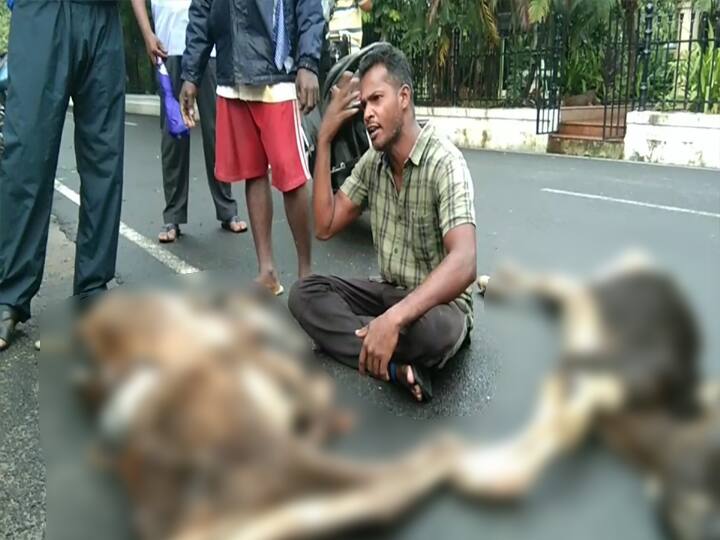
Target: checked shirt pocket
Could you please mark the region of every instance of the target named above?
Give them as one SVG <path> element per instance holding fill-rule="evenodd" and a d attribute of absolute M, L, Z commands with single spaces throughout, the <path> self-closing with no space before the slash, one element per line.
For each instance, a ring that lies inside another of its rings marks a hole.
<path fill-rule="evenodd" d="M 412 234 L 412 249 L 416 259 L 422 262 L 431 263 L 436 255 L 436 239 L 438 226 L 436 223 L 435 217 L 431 214 L 424 214 L 422 215 L 414 214 L 412 220 L 411 226 Z"/>

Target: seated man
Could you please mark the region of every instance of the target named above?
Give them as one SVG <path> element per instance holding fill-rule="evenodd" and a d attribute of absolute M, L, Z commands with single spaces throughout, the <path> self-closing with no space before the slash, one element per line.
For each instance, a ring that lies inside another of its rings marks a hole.
<path fill-rule="evenodd" d="M 323 241 L 331 238 L 359 217 L 365 208 L 370 210 L 372 231 L 382 279 L 347 279 L 314 275 L 298 281 L 290 294 L 289 309 L 319 348 L 339 361 L 382 380 L 397 382 L 407 387 L 419 402 L 432 396 L 427 370 L 444 366 L 466 340 L 474 318 L 470 288 L 476 276 L 475 217 L 472 182 L 464 157 L 451 142 L 437 134 L 431 124 L 422 129 L 415 118 L 411 70 L 404 53 L 388 44 L 371 51 L 359 64 L 360 81 L 347 72 L 333 92 L 318 135 L 313 198 L 316 237 Z M 372 145 L 334 196 L 331 187 L 330 143 L 343 123 L 362 109 Z"/>

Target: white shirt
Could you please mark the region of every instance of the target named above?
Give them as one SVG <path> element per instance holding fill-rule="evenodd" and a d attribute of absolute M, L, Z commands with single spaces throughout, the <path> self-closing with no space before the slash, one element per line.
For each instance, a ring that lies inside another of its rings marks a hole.
<path fill-rule="evenodd" d="M 269 103 L 278 103 L 297 99 L 296 87 L 294 82 L 283 82 L 272 85 L 254 86 L 239 84 L 235 86 L 218 86 L 216 90 L 217 95 L 227 99 L 240 99 L 246 101 L 251 101 Z"/>
<path fill-rule="evenodd" d="M 156 35 L 165 47 L 169 56 L 180 56 L 184 54 L 186 39 L 186 32 L 189 20 L 188 11 L 192 0 L 151 0 L 152 13 Z M 212 49 L 211 56 L 215 56 L 215 48 Z"/>

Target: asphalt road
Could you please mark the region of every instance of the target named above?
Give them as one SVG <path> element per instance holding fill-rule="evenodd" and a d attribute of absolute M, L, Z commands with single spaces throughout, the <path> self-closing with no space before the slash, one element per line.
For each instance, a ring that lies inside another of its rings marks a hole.
<path fill-rule="evenodd" d="M 465 151 L 475 185 L 478 226 L 478 268 L 489 272 L 506 257 L 528 267 L 588 273 L 631 246 L 642 246 L 677 275 L 701 321 L 707 341 L 702 363 L 707 374 L 720 376 L 720 172 L 557 157 Z M 31 350 L 39 330 L 28 324 L 16 347 L 0 356 L 0 532 L 9 537 L 40 538 L 44 517 L 45 479 L 47 475 L 48 538 L 123 538 L 122 502 L 108 479 L 88 468 L 82 451 L 89 424 L 69 395 L 62 364 Z M 527 420 L 541 376 L 553 362 L 554 329 L 536 314 L 485 306 L 478 297 L 472 343 L 436 378 L 436 401 L 419 407 L 398 390 L 365 378 L 324 358 L 317 360 L 336 377 L 343 398 L 361 404 L 368 414 L 353 437 L 341 450 L 366 455 L 401 450 L 440 424 L 481 439 L 506 434 Z M 590 443 L 578 454 L 554 467 L 526 503 L 509 508 L 470 505 L 444 493 L 421 506 L 406 524 L 386 534 L 394 538 L 466 538 L 480 534 L 499 539 L 633 538 L 650 539 L 658 537 L 650 505 L 645 500 L 643 483 L 612 455 Z M 204 275 L 229 279 L 241 286 L 255 277 L 255 257 L 250 235 L 232 235 L 219 229 L 207 190 L 199 137 L 194 136 L 191 163 L 190 221 L 181 240 L 167 249 L 178 258 L 172 264 L 192 265 Z M 162 221 L 163 203 L 157 118 L 127 117 L 123 223 L 153 243 Z M 71 293 L 72 247 L 78 208 L 66 195 L 80 191 L 73 153 L 72 120 L 68 117 L 57 176 L 67 189 L 56 195 L 46 278 L 36 312 Z M 336 240 L 314 245 L 315 271 L 362 277 L 377 273 L 368 222 L 363 220 Z M 117 282 L 135 284 L 168 280 L 175 272 L 125 236 L 121 238 Z M 278 269 L 287 289 L 295 277 L 294 247 L 283 215 L 281 198 L 275 197 L 274 243 Z M 234 189 L 242 210 L 245 201 L 240 185 Z M 38 446 L 41 436 L 47 472 Z"/>

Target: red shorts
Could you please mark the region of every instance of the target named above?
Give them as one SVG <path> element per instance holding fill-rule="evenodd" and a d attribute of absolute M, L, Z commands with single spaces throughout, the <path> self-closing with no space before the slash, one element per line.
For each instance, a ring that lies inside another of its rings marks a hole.
<path fill-rule="evenodd" d="M 281 192 L 289 192 L 302 186 L 310 179 L 310 175 L 303 140 L 299 109 L 296 100 L 277 103 L 251 102 L 237 99 L 229 99 L 218 96 L 217 100 L 216 127 L 216 157 L 215 174 L 217 179 L 224 182 L 231 182 L 254 179 L 266 176 L 270 165 L 273 185 Z"/>

